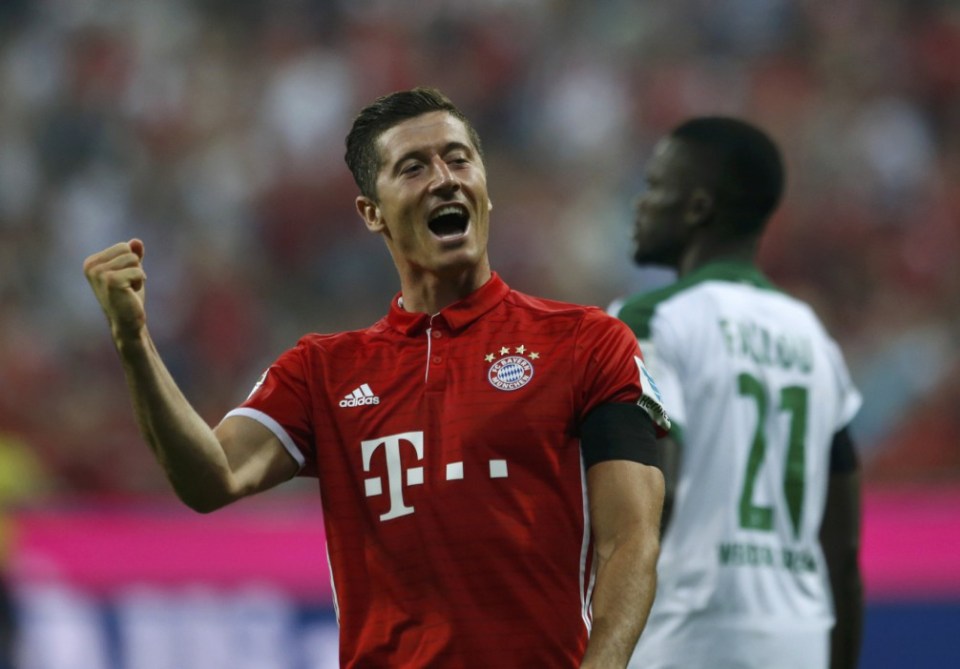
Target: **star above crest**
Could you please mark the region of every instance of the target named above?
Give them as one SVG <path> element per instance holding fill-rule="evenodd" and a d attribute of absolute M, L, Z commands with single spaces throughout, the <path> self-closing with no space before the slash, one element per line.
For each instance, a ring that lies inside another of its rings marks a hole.
<path fill-rule="evenodd" d="M 538 360 L 541 355 L 537 352 L 529 351 L 525 345 L 522 344 L 512 348 L 508 346 L 503 346 L 499 348 L 499 352 L 496 351 L 485 355 L 484 360 L 489 363 L 493 362 L 499 357 L 510 355 L 512 350 L 515 355 L 524 355 L 531 360 Z"/>

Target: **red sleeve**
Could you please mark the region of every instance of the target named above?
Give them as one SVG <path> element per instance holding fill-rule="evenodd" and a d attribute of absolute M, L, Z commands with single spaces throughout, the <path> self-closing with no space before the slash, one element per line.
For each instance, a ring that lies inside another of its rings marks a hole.
<path fill-rule="evenodd" d="M 669 421 L 662 407 L 656 386 L 643 364 L 643 356 L 636 338 L 627 325 L 598 309 L 591 309 L 585 313 L 578 332 L 575 353 L 575 368 L 580 374 L 578 422 L 582 422 L 591 411 L 602 404 L 615 403 L 636 403 L 646 410 L 657 427 L 658 436 L 663 436 L 669 429 Z"/>
<path fill-rule="evenodd" d="M 244 415 L 262 423 L 276 435 L 295 459 L 301 464 L 300 476 L 316 476 L 316 464 L 312 416 L 304 357 L 304 344 L 302 342 L 281 355 L 263 374 L 246 400 L 228 415 Z"/>

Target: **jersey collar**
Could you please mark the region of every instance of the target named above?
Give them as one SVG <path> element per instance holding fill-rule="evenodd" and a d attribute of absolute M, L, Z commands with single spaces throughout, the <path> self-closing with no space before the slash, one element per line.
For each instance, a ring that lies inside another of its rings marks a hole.
<path fill-rule="evenodd" d="M 401 292 L 394 296 L 386 319 L 390 326 L 403 334 L 410 336 L 418 335 L 430 327 L 436 327 L 444 324 L 452 331 L 457 331 L 465 328 L 502 302 L 510 290 L 509 286 L 502 280 L 496 272 L 491 272 L 491 278 L 483 285 L 465 298 L 446 307 L 434 316 L 424 313 L 414 313 L 406 311 L 400 307 Z"/>
<path fill-rule="evenodd" d="M 718 260 L 706 264 L 684 277 L 681 282 L 685 284 L 690 284 L 713 280 L 724 281 L 747 284 L 762 288 L 775 289 L 775 287 L 762 271 L 753 262 L 733 260 Z"/>

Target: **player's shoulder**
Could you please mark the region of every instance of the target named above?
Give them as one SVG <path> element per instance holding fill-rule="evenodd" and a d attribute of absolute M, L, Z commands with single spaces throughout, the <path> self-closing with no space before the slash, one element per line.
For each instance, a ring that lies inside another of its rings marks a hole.
<path fill-rule="evenodd" d="M 307 333 L 300 337 L 296 344 L 295 348 L 303 352 L 321 352 L 328 353 L 333 352 L 345 346 L 352 349 L 388 335 L 391 331 L 384 318 L 376 323 L 366 328 L 329 333 Z"/>
<path fill-rule="evenodd" d="M 652 324 L 655 318 L 667 314 L 687 322 L 691 319 L 709 318 L 719 305 L 734 294 L 743 291 L 760 291 L 765 294 L 790 297 L 775 285 L 752 263 L 725 261 L 719 261 L 705 265 L 667 285 L 620 299 L 611 304 L 609 311 L 628 324 L 640 339 L 650 338 Z"/>
<path fill-rule="evenodd" d="M 599 307 L 533 296 L 512 289 L 503 302 L 511 312 L 507 317 L 512 323 L 523 322 L 529 327 L 545 333 L 562 334 L 571 341 L 634 341 L 633 334 L 628 326 Z"/>
<path fill-rule="evenodd" d="M 611 307 L 610 312 L 617 317 L 631 324 L 648 321 L 659 306 L 684 290 L 684 286 L 679 281 L 672 284 L 651 290 L 630 295 L 617 301 Z"/>
<path fill-rule="evenodd" d="M 529 317 L 536 320 L 567 320 L 587 324 L 608 324 L 616 327 L 621 325 L 616 319 L 599 307 L 584 304 L 580 304 L 531 295 L 515 290 L 511 290 L 503 301 L 509 308 L 525 314 Z"/>
<path fill-rule="evenodd" d="M 665 306 L 673 301 L 689 296 L 692 290 L 701 284 L 702 280 L 687 278 L 682 278 L 670 284 L 644 292 L 640 292 L 615 301 L 607 311 L 628 325 L 637 337 L 641 339 L 646 339 L 650 337 L 651 325 L 654 318 Z"/>
<path fill-rule="evenodd" d="M 535 317 L 581 319 L 601 310 L 597 307 L 573 303 L 530 295 L 516 290 L 511 289 L 503 301 L 509 308 L 527 313 Z"/>

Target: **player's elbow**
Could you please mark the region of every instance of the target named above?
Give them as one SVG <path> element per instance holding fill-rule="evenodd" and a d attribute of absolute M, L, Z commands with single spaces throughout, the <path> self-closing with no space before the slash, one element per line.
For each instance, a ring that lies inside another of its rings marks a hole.
<path fill-rule="evenodd" d="M 188 498 L 180 496 L 180 500 L 189 508 L 194 511 L 201 514 L 208 514 L 218 510 L 229 504 L 229 501 L 205 498 L 200 499 Z"/>
<path fill-rule="evenodd" d="M 597 541 L 596 546 L 597 558 L 601 564 L 614 560 L 617 555 L 629 556 L 629 561 L 637 565 L 655 566 L 659 557 L 660 547 L 659 525 L 639 522 L 622 528 L 614 535 L 605 540 Z"/>
<path fill-rule="evenodd" d="M 235 501 L 241 496 L 226 482 L 219 482 L 213 485 L 208 484 L 201 487 L 191 486 L 182 486 L 174 485 L 174 490 L 179 500 L 190 509 L 201 514 L 209 514 L 226 506 Z"/>
<path fill-rule="evenodd" d="M 659 524 L 654 526 L 647 524 L 639 532 L 637 548 L 637 553 L 641 564 L 651 565 L 655 567 L 659 558 L 661 544 L 660 539 L 661 535 L 660 531 Z"/>

